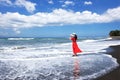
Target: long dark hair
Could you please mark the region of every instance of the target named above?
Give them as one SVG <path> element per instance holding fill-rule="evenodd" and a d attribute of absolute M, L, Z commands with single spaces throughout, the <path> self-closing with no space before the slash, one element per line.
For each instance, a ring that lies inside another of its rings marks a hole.
<path fill-rule="evenodd" d="M 77 40 L 78 39 L 76 34 L 74 34 L 75 39 Z"/>

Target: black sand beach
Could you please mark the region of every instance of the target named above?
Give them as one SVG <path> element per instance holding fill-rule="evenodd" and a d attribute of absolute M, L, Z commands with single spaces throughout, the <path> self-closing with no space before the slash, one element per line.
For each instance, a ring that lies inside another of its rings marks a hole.
<path fill-rule="evenodd" d="M 120 65 L 119 67 L 115 69 L 109 73 L 96 79 L 97 80 L 120 80 Z M 118 63 L 120 64 L 120 45 L 116 46 L 110 46 L 111 49 L 113 49 L 113 51 L 106 54 L 109 54 L 113 56 L 115 58 L 116 58 Z"/>

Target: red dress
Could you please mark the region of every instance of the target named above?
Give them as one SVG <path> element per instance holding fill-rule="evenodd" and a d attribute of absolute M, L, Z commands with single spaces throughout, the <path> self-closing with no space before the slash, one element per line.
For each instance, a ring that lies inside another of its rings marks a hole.
<path fill-rule="evenodd" d="M 79 48 L 77 44 L 76 39 L 73 37 L 71 38 L 72 42 L 72 47 L 74 55 L 77 55 L 77 53 L 82 52 Z"/>

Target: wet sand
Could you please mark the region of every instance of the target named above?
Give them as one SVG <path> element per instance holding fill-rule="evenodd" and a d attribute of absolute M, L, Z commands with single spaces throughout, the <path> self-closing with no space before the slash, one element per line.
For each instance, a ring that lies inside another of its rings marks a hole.
<path fill-rule="evenodd" d="M 119 64 L 119 67 L 118 67 L 109 73 L 98 78 L 95 80 L 120 80 L 120 66 Z M 114 51 L 106 53 L 109 54 L 113 56 L 115 58 L 116 58 L 118 63 L 120 64 L 120 49 L 120 45 L 116 46 L 110 46 L 110 48 Z"/>

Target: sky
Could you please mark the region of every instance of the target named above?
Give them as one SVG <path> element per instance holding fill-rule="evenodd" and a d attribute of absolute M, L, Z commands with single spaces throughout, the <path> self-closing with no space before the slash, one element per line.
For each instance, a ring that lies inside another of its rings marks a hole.
<path fill-rule="evenodd" d="M 120 30 L 120 0 L 0 0 L 0 37 L 66 37 L 70 35 L 70 34 L 74 32 L 75 33 L 79 36 L 108 36 L 109 32 L 112 30 L 116 30 L 116 29 Z"/>

